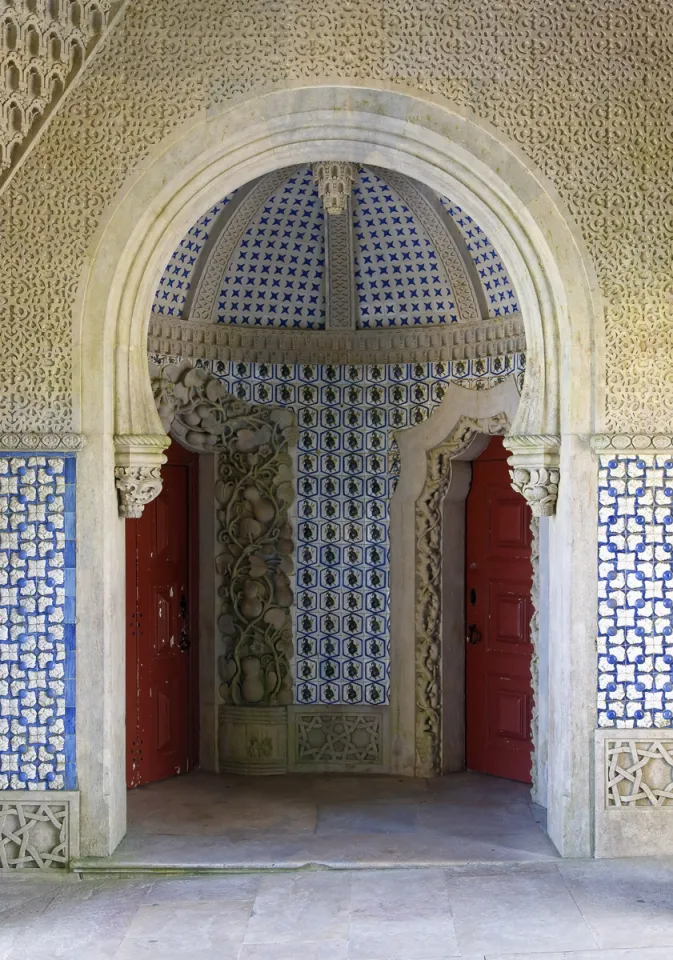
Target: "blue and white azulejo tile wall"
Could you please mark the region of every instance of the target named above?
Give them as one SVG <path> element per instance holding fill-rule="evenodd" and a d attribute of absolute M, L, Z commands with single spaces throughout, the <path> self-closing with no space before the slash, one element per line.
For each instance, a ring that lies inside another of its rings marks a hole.
<path fill-rule="evenodd" d="M 0 789 L 26 790 L 75 788 L 75 455 L 1 454 L 0 459 Z"/>
<path fill-rule="evenodd" d="M 355 366 L 347 365 L 241 363 L 213 361 L 200 362 L 226 384 L 230 392 L 249 402 L 292 407 L 296 412 L 298 425 L 297 526 L 295 586 L 295 698 L 300 704 L 388 703 L 389 695 L 389 505 L 400 468 L 392 432 L 422 423 L 441 401 L 450 382 L 473 388 L 488 387 L 505 375 L 522 371 L 524 358 L 518 355 L 482 361 Z"/>
<path fill-rule="evenodd" d="M 599 496 L 598 577 L 599 589 L 598 636 L 599 727 L 673 727 L 673 454 L 662 455 L 601 455 L 599 462 Z"/>

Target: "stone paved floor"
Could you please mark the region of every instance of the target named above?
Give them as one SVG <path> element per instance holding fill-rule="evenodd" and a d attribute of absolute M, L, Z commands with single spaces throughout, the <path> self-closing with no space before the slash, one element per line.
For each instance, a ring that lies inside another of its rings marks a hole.
<path fill-rule="evenodd" d="M 611 861 L 562 861 L 540 827 L 525 786 L 467 773 L 432 781 L 387 777 L 292 777 L 248 779 L 193 774 L 132 792 L 129 796 L 130 832 L 113 858 L 83 862 L 84 878 L 24 875 L 0 876 L 0 960 L 445 960 L 673 960 L 673 860 Z M 142 871 L 171 868 L 183 870 L 172 878 Z M 216 873 L 234 865 L 249 872 Z M 212 873 L 189 876 L 187 870 L 200 868 Z M 127 876 L 94 873 L 112 869 Z"/>
<path fill-rule="evenodd" d="M 564 861 L 501 865 L 464 865 L 460 871 L 442 869 L 276 872 L 201 877 L 61 880 L 11 876 L 0 880 L 0 960 L 283 960 L 556 960 L 670 960 L 673 956 L 673 860 L 585 862 Z"/>
<path fill-rule="evenodd" d="M 557 853 L 537 821 L 526 785 L 473 773 L 457 774 L 434 780 L 394 777 L 313 776 L 309 775 L 259 778 L 231 777 L 194 773 L 129 792 L 129 832 L 112 859 L 112 865 L 127 867 L 174 865 L 193 866 L 298 868 L 313 864 L 334 867 L 445 866 L 466 862 L 530 862 L 556 859 Z"/>

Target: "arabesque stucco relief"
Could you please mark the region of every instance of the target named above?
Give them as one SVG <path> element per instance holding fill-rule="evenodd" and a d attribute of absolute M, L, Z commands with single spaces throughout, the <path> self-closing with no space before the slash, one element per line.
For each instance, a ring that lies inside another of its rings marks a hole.
<path fill-rule="evenodd" d="M 673 223 L 671 181 L 673 116 L 666 106 L 673 79 L 673 12 L 667 0 L 643 4 L 630 0 L 616 8 L 607 0 L 540 6 L 537 0 L 478 0 L 469 4 L 429 0 L 420 4 L 396 0 L 362 6 L 340 0 L 311 0 L 279 7 L 263 0 L 192 0 L 187 9 L 171 0 L 129 3 L 78 84 L 0 196 L 0 293 L 6 337 L 6 371 L 0 390 L 4 427 L 16 431 L 69 432 L 73 424 L 71 316 L 84 258 L 104 212 L 138 162 L 173 129 L 197 113 L 258 89 L 328 76 L 407 85 L 454 100 L 510 137 L 553 184 L 578 224 L 593 258 L 605 304 L 607 385 L 605 427 L 609 430 L 664 430 L 673 412 L 672 368 L 659 360 L 671 347 L 670 297 Z"/>

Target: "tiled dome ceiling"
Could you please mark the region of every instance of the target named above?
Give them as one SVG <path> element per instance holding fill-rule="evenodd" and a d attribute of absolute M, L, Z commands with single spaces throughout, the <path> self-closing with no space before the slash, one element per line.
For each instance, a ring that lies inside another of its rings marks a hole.
<path fill-rule="evenodd" d="M 351 227 L 349 263 L 332 252 L 329 239 L 330 215 L 326 215 L 310 165 L 277 172 L 225 197 L 190 229 L 164 271 L 151 312 L 159 316 L 188 320 L 191 304 L 204 273 L 219 268 L 218 295 L 208 322 L 242 326 L 322 330 L 328 325 L 327 272 L 348 274 L 353 286 L 353 327 L 363 329 L 416 327 L 503 318 L 518 311 L 514 289 L 499 255 L 484 232 L 456 204 L 399 175 L 376 168 L 359 167 L 346 213 Z M 218 245 L 227 252 L 217 260 Z"/>

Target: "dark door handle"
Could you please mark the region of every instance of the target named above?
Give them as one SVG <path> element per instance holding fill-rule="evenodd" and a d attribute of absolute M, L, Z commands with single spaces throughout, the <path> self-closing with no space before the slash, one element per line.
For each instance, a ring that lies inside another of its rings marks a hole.
<path fill-rule="evenodd" d="M 188 636 L 187 631 L 183 628 L 180 634 L 180 638 L 178 644 L 179 648 L 182 652 L 189 650 L 191 646 L 191 642 Z"/>
<path fill-rule="evenodd" d="M 474 645 L 480 643 L 482 639 L 482 635 L 478 628 L 476 624 L 469 624 L 468 627 L 466 639 L 467 643 Z"/>
<path fill-rule="evenodd" d="M 187 599 L 185 593 L 182 593 L 179 608 L 179 614 L 180 618 L 184 620 L 187 614 Z"/>

